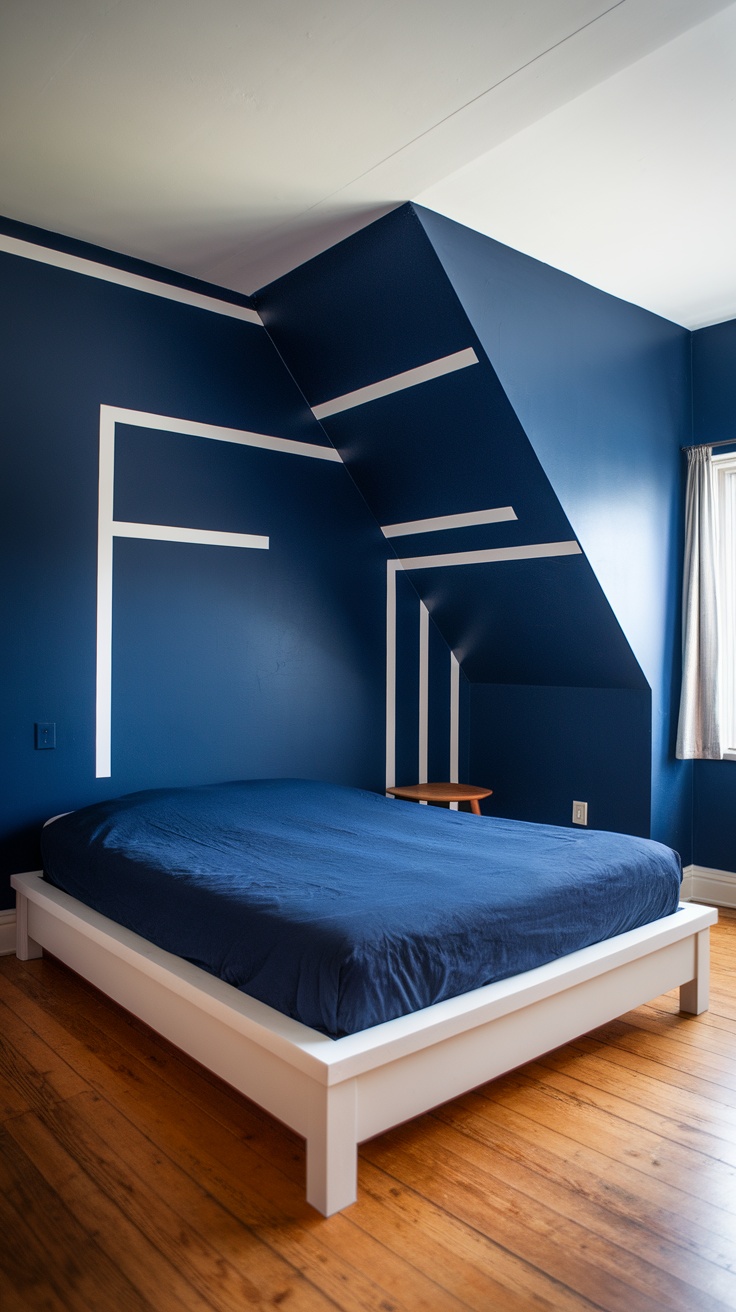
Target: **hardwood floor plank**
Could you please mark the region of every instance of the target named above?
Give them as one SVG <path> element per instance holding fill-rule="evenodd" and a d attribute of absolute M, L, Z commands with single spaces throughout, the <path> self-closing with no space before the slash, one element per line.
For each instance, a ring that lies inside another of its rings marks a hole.
<path fill-rule="evenodd" d="M 730 1215 L 736 1215 L 736 1168 L 722 1158 L 723 1141 L 670 1118 L 649 1112 L 629 1100 L 536 1063 L 525 1068 L 526 1082 L 517 1075 L 499 1088 L 489 1085 L 479 1091 L 492 1102 L 508 1100 L 511 1106 L 534 1107 L 534 1113 L 554 1128 L 561 1116 L 568 1116 L 577 1138 L 591 1146 L 604 1145 L 608 1155 L 615 1156 L 697 1198 L 710 1202 Z"/>
<path fill-rule="evenodd" d="M 620 1248 L 627 1256 L 619 1272 L 632 1257 L 662 1273 L 654 1278 L 654 1286 L 661 1286 L 668 1274 L 729 1306 L 736 1306 L 736 1274 L 730 1270 L 728 1260 L 714 1263 L 711 1257 L 689 1244 L 683 1247 L 672 1238 L 672 1216 L 665 1210 L 657 1225 L 657 1213 L 650 1200 L 647 1208 L 638 1208 L 623 1194 L 617 1207 L 608 1177 L 603 1189 L 600 1180 L 551 1155 L 545 1156 L 539 1144 L 525 1150 L 524 1141 L 501 1133 L 486 1117 L 461 1112 L 453 1104 L 436 1115 L 447 1130 L 441 1140 L 451 1151 L 483 1168 L 501 1186 L 517 1189 L 538 1205 L 544 1204 L 567 1221 L 586 1228 L 600 1240 Z M 645 1273 L 648 1284 L 650 1272 Z"/>
<path fill-rule="evenodd" d="M 630 1160 L 622 1160 L 616 1145 L 594 1133 L 589 1144 L 578 1133 L 580 1120 L 573 1114 L 568 1122 L 558 1115 L 551 1126 L 518 1099 L 511 1099 L 508 1103 L 494 1102 L 491 1116 L 482 1092 L 477 1091 L 444 1106 L 433 1114 L 462 1130 L 469 1128 L 490 1146 L 513 1157 L 522 1153 L 530 1168 L 563 1182 L 572 1190 L 628 1220 L 634 1220 L 728 1270 L 733 1270 L 735 1221 L 733 1215 L 685 1191 L 671 1177 L 643 1169 Z"/>
<path fill-rule="evenodd" d="M 257 1285 L 231 1268 L 183 1218 L 177 1216 L 144 1183 L 119 1156 L 123 1144 L 108 1145 L 91 1134 L 84 1116 L 96 1094 L 79 1095 L 75 1108 L 68 1104 L 57 1109 L 49 1125 L 43 1125 L 35 1114 L 15 1119 L 7 1130 L 52 1186 L 63 1192 L 66 1207 L 140 1292 L 157 1288 L 160 1312 L 236 1312 L 243 1307 L 265 1302 Z M 291 1292 L 286 1282 L 272 1282 L 270 1293 Z"/>
<path fill-rule="evenodd" d="M 3 1236 L 3 1267 L 11 1287 L 24 1293 L 27 1308 L 35 1310 L 37 1289 L 49 1298 L 49 1284 L 59 1306 L 78 1312 L 156 1312 L 156 1304 L 135 1289 L 89 1234 L 77 1222 L 67 1208 L 64 1198 L 58 1194 L 12 1138 L 7 1127 L 0 1129 L 0 1232 Z"/>
<path fill-rule="evenodd" d="M 476 1228 L 459 1221 L 438 1202 L 430 1200 L 400 1179 L 366 1161 L 363 1165 L 362 1207 L 350 1214 L 353 1223 L 368 1228 L 385 1244 L 428 1271 L 438 1268 L 469 1307 L 484 1312 L 491 1308 L 513 1312 L 579 1312 L 592 1304 L 536 1267 L 533 1262 L 509 1251 Z"/>
<path fill-rule="evenodd" d="M 663 996 L 569 1045 L 362 1147 L 357 1205 L 326 1221 L 304 1201 L 304 1146 L 301 1140 L 53 960 L 0 959 L 0 1301 L 2 1312 L 175 1312 L 235 1312 L 241 1308 L 291 1307 L 297 1312 L 644 1312 L 715 1312 L 736 1308 L 736 914 L 723 917 L 714 932 L 712 1010 L 699 1017 L 680 1017 L 677 993 Z"/>
<path fill-rule="evenodd" d="M 421 1138 L 413 1124 L 398 1131 L 393 1130 L 369 1145 L 370 1160 L 401 1177 L 409 1172 L 418 1190 L 428 1197 L 436 1200 L 457 1219 L 473 1226 L 519 1257 L 533 1250 L 537 1264 L 560 1283 L 607 1312 L 630 1312 L 632 1305 L 640 1312 L 691 1312 L 695 1308 L 722 1312 L 726 1305 L 699 1298 L 696 1292 L 672 1280 L 659 1283 L 657 1271 L 646 1272 L 620 1249 L 596 1243 L 595 1237 L 583 1228 L 570 1223 L 537 1200 L 530 1206 L 524 1195 L 512 1188 L 499 1186 L 493 1174 L 474 1161 L 457 1154 L 433 1136 Z"/>
<path fill-rule="evenodd" d="M 96 1027 L 76 1011 L 65 1011 L 56 994 L 48 1001 L 52 1016 L 24 993 L 28 972 L 19 977 L 23 998 L 18 1000 L 28 1021 L 43 1026 L 71 1064 L 83 1071 L 91 1087 L 114 1107 L 125 1107 L 127 1118 L 143 1133 L 152 1135 L 161 1149 L 194 1178 L 207 1178 L 209 1190 L 244 1223 L 252 1227 L 261 1241 L 300 1271 L 309 1264 L 322 1292 L 346 1308 L 384 1310 L 390 1292 L 378 1281 L 378 1273 L 392 1266 L 392 1258 L 367 1236 L 353 1230 L 346 1218 L 336 1217 L 327 1222 L 308 1207 L 304 1198 L 304 1145 L 290 1137 L 287 1151 L 301 1159 L 298 1184 L 283 1176 L 271 1156 L 254 1154 L 249 1135 L 238 1137 L 214 1119 L 202 1115 L 202 1110 Z M 440 1306 L 456 1312 L 464 1305 L 425 1276 L 414 1276 L 410 1308 L 428 1312 Z M 333 1227 L 328 1247 L 319 1239 L 317 1231 L 326 1224 Z M 34 962 L 36 976 L 43 973 Z"/>

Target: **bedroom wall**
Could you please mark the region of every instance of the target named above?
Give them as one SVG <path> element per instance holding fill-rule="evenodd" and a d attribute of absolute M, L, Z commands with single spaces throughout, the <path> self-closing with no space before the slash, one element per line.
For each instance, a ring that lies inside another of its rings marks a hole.
<path fill-rule="evenodd" d="M 271 775 L 303 775 L 380 789 L 384 770 L 385 593 L 387 544 L 339 460 L 311 414 L 261 325 L 239 319 L 221 303 L 205 309 L 136 288 L 136 275 L 173 282 L 169 273 L 8 222 L 0 226 L 3 343 L 0 351 L 3 463 L 0 521 L 5 619 L 0 640 L 2 787 L 0 794 L 0 907 L 12 905 L 8 874 L 38 866 L 37 830 L 46 817 L 105 797 L 142 788 Z M 111 775 L 96 777 L 96 746 L 105 715 L 96 713 L 99 450 L 110 451 L 112 428 L 101 424 L 101 405 L 114 426 L 114 521 L 143 526 L 134 536 L 101 533 L 100 554 L 112 549 Z M 123 286 L 73 270 L 74 256 L 124 268 Z M 56 749 L 34 748 L 36 722 L 56 724 Z M 190 541 L 150 540 L 151 524 L 187 529 Z M 293 443 L 293 450 L 250 445 L 253 431 Z M 72 257 L 70 268 L 44 263 L 43 250 L 54 246 Z M 195 540 L 208 532 L 241 535 L 222 546 Z M 178 285 L 206 294 L 214 289 L 177 278 Z M 244 545 L 245 537 L 267 539 L 268 547 Z M 245 299 L 230 295 L 230 302 L 252 314 Z"/>
<path fill-rule="evenodd" d="M 470 704 L 465 759 L 472 781 L 494 788 L 494 797 L 482 806 L 489 813 L 569 825 L 573 799 L 589 800 L 591 825 L 649 833 L 651 700 L 646 678 L 594 572 L 576 540 L 576 525 L 562 506 L 459 293 L 452 265 L 414 206 L 404 206 L 260 292 L 256 298 L 267 328 L 381 524 L 415 526 L 391 542 L 409 565 L 410 578 L 467 678 Z M 449 517 L 510 507 L 515 517 L 459 526 Z M 397 759 L 406 783 L 419 777 Z M 404 633 L 398 646 L 409 647 L 412 635 Z"/>
<path fill-rule="evenodd" d="M 680 592 L 683 510 L 681 445 L 690 440 L 690 332 L 431 212 L 416 209 L 600 583 L 651 690 L 651 836 L 677 847 L 686 862 L 691 861 L 691 765 L 673 758 L 679 695 Z M 618 733 L 614 716 L 590 759 L 588 782 L 581 780 L 594 799 L 590 814 L 608 812 L 617 772 L 600 772 L 598 759 L 612 752 L 610 733 Z M 528 713 L 520 717 L 538 741 L 534 728 L 536 692 L 531 692 Z M 621 769 L 632 771 L 631 753 L 621 744 Z M 549 741 L 570 741 L 570 733 L 551 732 Z M 550 705 L 551 725 L 558 712 Z M 568 640 L 578 641 L 571 626 Z"/>
<path fill-rule="evenodd" d="M 692 335 L 693 400 L 693 443 L 736 440 L 736 321 L 731 321 L 696 331 Z M 700 866 L 736 873 L 736 761 L 697 761 L 693 763 L 694 775 L 693 813 L 694 817 L 694 861 Z"/>

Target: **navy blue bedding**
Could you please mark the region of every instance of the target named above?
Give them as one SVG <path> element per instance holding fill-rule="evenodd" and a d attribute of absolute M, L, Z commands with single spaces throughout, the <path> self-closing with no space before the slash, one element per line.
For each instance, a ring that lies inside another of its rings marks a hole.
<path fill-rule="evenodd" d="M 256 780 L 206 787 L 147 791 L 94 805 L 55 820 L 44 828 L 42 842 L 45 878 L 89 906 L 284 1013 L 334 1038 L 356 1032 L 528 969 L 672 913 L 677 908 L 681 873 L 678 854 L 652 841 L 618 834 L 516 822 L 426 807 L 344 787 L 300 780 Z"/>

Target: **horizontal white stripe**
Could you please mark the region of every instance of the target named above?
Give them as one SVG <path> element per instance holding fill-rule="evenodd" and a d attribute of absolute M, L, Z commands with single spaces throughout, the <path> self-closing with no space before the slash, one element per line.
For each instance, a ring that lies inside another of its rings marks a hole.
<path fill-rule="evenodd" d="M 216 297 L 193 291 L 81 257 L 49 248 L 20 239 L 0 234 L 0 251 L 114 284 L 206 310 L 261 326 L 261 319 L 255 310 Z"/>
<path fill-rule="evenodd" d="M 512 506 L 423 519 L 382 526 L 382 532 L 387 538 L 408 535 L 440 531 L 479 525 L 516 520 L 517 516 Z"/>
<path fill-rule="evenodd" d="M 473 348 L 468 348 L 385 379 L 312 407 L 312 412 L 317 419 L 322 419 L 368 402 L 417 385 L 430 380 L 469 366 L 478 363 L 478 358 Z"/>
<path fill-rule="evenodd" d="M 581 554 L 581 549 L 576 540 L 551 543 L 537 544 L 418 557 L 401 559 L 398 564 L 404 569 L 427 568 L 520 560 Z"/>
<path fill-rule="evenodd" d="M 148 428 L 180 435 L 193 436 L 315 458 L 335 462 L 342 462 L 339 453 L 332 447 L 302 442 L 243 430 L 239 430 L 112 406 L 102 406 L 101 409 L 110 414 L 114 422 L 132 426 Z"/>
<path fill-rule="evenodd" d="M 164 525 L 113 521 L 112 528 L 114 537 L 120 537 L 194 544 L 259 549 L 267 550 L 269 546 L 268 536 L 206 530 Z"/>

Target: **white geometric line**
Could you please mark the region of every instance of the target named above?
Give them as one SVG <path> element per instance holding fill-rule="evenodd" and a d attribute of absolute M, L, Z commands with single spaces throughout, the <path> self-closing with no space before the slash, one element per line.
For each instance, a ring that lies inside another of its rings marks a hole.
<path fill-rule="evenodd" d="M 460 665 L 455 653 L 451 651 L 450 656 L 450 746 L 449 781 L 455 783 L 459 782 L 459 703 L 460 681 Z M 457 803 L 450 803 L 451 809 L 457 810 Z"/>
<path fill-rule="evenodd" d="M 330 447 L 220 426 L 106 405 L 104 409 L 111 412 L 116 422 L 130 426 L 148 428 L 179 435 L 192 436 L 314 458 L 341 463 L 341 457 L 335 449 Z"/>
<path fill-rule="evenodd" d="M 316 419 L 322 419 L 379 398 L 478 363 L 478 358 L 473 348 L 466 349 L 432 361 L 335 398 L 312 407 L 312 412 Z"/>
<path fill-rule="evenodd" d="M 113 522 L 115 451 L 115 430 L 118 423 L 181 435 L 192 436 L 340 463 L 342 458 L 334 448 L 146 412 L 102 404 L 100 408 L 99 442 L 98 535 L 95 744 L 96 778 L 108 778 L 111 774 L 112 628 L 113 589 L 113 540 L 115 536 L 262 549 L 268 549 L 269 538 L 258 535 L 238 534 L 169 526 Z"/>
<path fill-rule="evenodd" d="M 563 556 L 581 554 L 581 549 L 576 540 L 560 542 L 481 550 L 402 559 L 398 562 L 401 568 L 408 570 L 420 568 L 427 568 L 501 562 L 505 561 Z"/>
<path fill-rule="evenodd" d="M 108 407 L 100 406 L 99 441 L 98 534 L 97 585 L 96 682 L 96 777 L 110 777 L 111 770 L 112 631 L 113 541 L 112 532 L 114 483 L 114 457 L 115 423 Z"/>
<path fill-rule="evenodd" d="M 429 613 L 425 604 L 420 601 L 419 627 L 419 719 L 418 742 L 418 783 L 427 783 L 428 760 L 429 666 Z"/>
<path fill-rule="evenodd" d="M 182 288 L 147 277 L 93 261 L 86 258 L 58 251 L 9 236 L 0 234 L 0 251 L 103 281 L 199 308 L 263 327 L 262 322 L 256 311 L 213 296 Z"/>
<path fill-rule="evenodd" d="M 395 786 L 396 778 L 396 656 L 396 577 L 398 562 L 394 559 L 388 559 L 387 565 L 386 626 L 386 748 L 385 781 L 386 789 Z"/>
<path fill-rule="evenodd" d="M 113 521 L 112 530 L 114 537 L 120 537 L 194 544 L 259 549 L 269 549 L 269 537 L 265 536 L 219 531 L 213 531 L 147 523 L 137 523 L 122 521 Z"/>
<path fill-rule="evenodd" d="M 406 535 L 417 534 L 516 520 L 517 516 L 511 506 L 454 514 L 398 523 L 382 526 L 382 533 L 388 538 Z"/>

